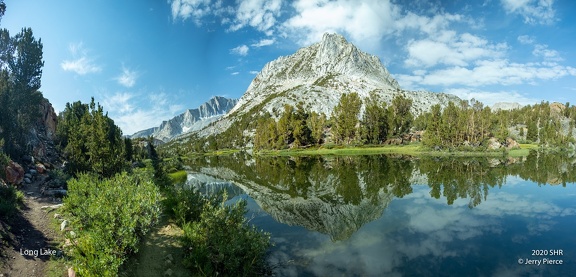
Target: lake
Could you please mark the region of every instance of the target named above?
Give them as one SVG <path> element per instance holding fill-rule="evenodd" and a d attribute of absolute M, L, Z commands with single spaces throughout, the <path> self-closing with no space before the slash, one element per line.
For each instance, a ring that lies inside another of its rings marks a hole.
<path fill-rule="evenodd" d="M 232 201 L 244 198 L 248 204 L 250 223 L 270 233 L 275 246 L 270 249 L 269 260 L 277 276 L 571 276 L 576 270 L 576 158 L 560 153 L 532 153 L 526 158 L 420 158 L 382 155 L 313 157 L 254 157 L 242 154 L 197 159 L 189 164 L 188 184 L 208 192 L 225 189 Z"/>

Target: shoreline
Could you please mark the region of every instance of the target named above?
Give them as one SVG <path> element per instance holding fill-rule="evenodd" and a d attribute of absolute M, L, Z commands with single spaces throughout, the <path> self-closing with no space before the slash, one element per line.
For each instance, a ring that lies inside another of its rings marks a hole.
<path fill-rule="evenodd" d="M 342 156 L 359 155 L 397 154 L 415 156 L 436 156 L 440 157 L 445 156 L 472 157 L 498 157 L 505 156 L 518 157 L 527 156 L 531 150 L 538 149 L 539 146 L 535 144 L 521 144 L 519 149 L 482 150 L 443 150 L 437 151 L 415 144 L 410 145 L 392 146 L 366 146 L 358 147 L 358 146 L 326 148 L 322 147 L 318 148 L 298 149 L 270 150 L 264 150 L 256 152 L 255 155 L 266 156 L 288 156 L 311 155 L 338 155 Z"/>
<path fill-rule="evenodd" d="M 320 156 L 324 155 L 329 156 L 377 155 L 384 154 L 393 154 L 406 155 L 418 157 L 445 157 L 449 156 L 458 157 L 523 157 L 528 155 L 531 150 L 544 149 L 553 149 L 551 148 L 542 148 L 536 144 L 520 144 L 520 148 L 513 149 L 483 150 L 433 150 L 418 144 L 407 144 L 409 145 L 378 146 L 380 145 L 364 146 L 343 146 L 337 145 L 330 147 L 324 147 L 326 146 L 305 148 L 274 150 L 262 150 L 252 153 L 253 156 Z M 209 152 L 192 154 L 182 157 L 205 156 L 216 156 L 229 155 L 247 150 L 242 149 L 222 149 Z"/>

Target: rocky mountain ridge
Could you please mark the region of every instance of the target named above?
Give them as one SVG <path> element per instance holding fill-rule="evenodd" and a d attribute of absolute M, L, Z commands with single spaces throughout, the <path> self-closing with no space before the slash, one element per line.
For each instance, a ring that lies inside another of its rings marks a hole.
<path fill-rule="evenodd" d="M 254 79 L 235 107 L 227 114 L 208 127 L 196 133 L 202 137 L 221 133 L 246 116 L 254 116 L 267 112 L 274 117 L 278 117 L 285 104 L 295 106 L 301 101 L 304 109 L 310 112 L 324 113 L 329 117 L 343 94 L 357 92 L 361 98 L 365 99 L 374 91 L 382 102 L 390 104 L 394 96 L 401 94 L 413 100 L 412 113 L 416 116 L 428 110 L 435 104 L 439 104 L 443 107 L 447 105 L 449 101 L 457 102 L 462 100 L 454 95 L 421 91 L 409 91 L 403 90 L 376 56 L 365 53 L 349 42 L 343 36 L 336 34 L 325 34 L 320 42 L 307 47 L 302 48 L 292 55 L 280 57 L 266 64 L 262 70 Z"/>
<path fill-rule="evenodd" d="M 493 111 L 504 110 L 510 110 L 519 109 L 523 107 L 522 105 L 516 102 L 497 102 L 492 105 L 491 108 Z"/>
<path fill-rule="evenodd" d="M 236 99 L 231 99 L 219 96 L 215 96 L 195 109 L 188 109 L 183 113 L 169 120 L 163 121 L 160 126 L 151 128 L 137 132 L 130 136 L 130 138 L 144 138 L 150 136 L 165 142 L 179 135 L 194 131 L 198 131 L 209 124 L 215 121 L 235 106 L 238 100 Z"/>

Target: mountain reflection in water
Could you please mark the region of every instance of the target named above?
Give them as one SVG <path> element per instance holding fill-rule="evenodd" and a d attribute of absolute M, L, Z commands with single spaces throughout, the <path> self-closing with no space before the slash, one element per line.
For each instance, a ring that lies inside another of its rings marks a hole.
<path fill-rule="evenodd" d="M 254 157 L 246 155 L 203 157 L 190 163 L 189 183 L 198 187 L 224 187 L 230 195 L 247 199 L 254 225 L 271 232 L 276 245 L 272 250 L 270 261 L 279 265 L 276 274 L 282 276 L 321 275 L 356 275 L 360 276 L 403 275 L 433 276 L 442 275 L 504 275 L 561 274 L 575 271 L 576 240 L 572 234 L 575 230 L 576 206 L 575 202 L 576 158 L 564 155 L 533 152 L 526 158 L 452 158 L 420 158 L 378 155 L 362 156 L 298 157 Z M 533 258 L 531 249 L 564 249 L 564 265 L 537 266 L 517 264 L 519 258 Z"/>

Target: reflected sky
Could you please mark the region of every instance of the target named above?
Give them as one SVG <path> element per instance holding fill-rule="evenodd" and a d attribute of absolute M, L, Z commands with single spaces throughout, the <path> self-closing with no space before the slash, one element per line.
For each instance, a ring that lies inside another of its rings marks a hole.
<path fill-rule="evenodd" d="M 238 196 L 247 200 L 252 223 L 271 233 L 275 245 L 271 251 L 269 260 L 276 268 L 276 276 L 477 276 L 563 276 L 576 271 L 576 239 L 574 235 L 576 219 L 576 185 L 570 184 L 566 187 L 549 185 L 543 186 L 511 176 L 501 188 L 492 188 L 488 197 L 476 207 L 469 208 L 469 200 L 464 198 L 457 199 L 449 206 L 444 195 L 437 199 L 431 196 L 430 187 L 423 185 L 413 185 L 413 192 L 391 202 L 380 218 L 364 225 L 347 240 L 333 242 L 328 235 L 277 222 L 246 195 Z M 556 257 L 564 260 L 564 265 L 518 265 L 518 259 L 533 258 L 539 259 L 546 257 L 532 257 L 531 249 L 563 249 L 564 256 Z"/>

